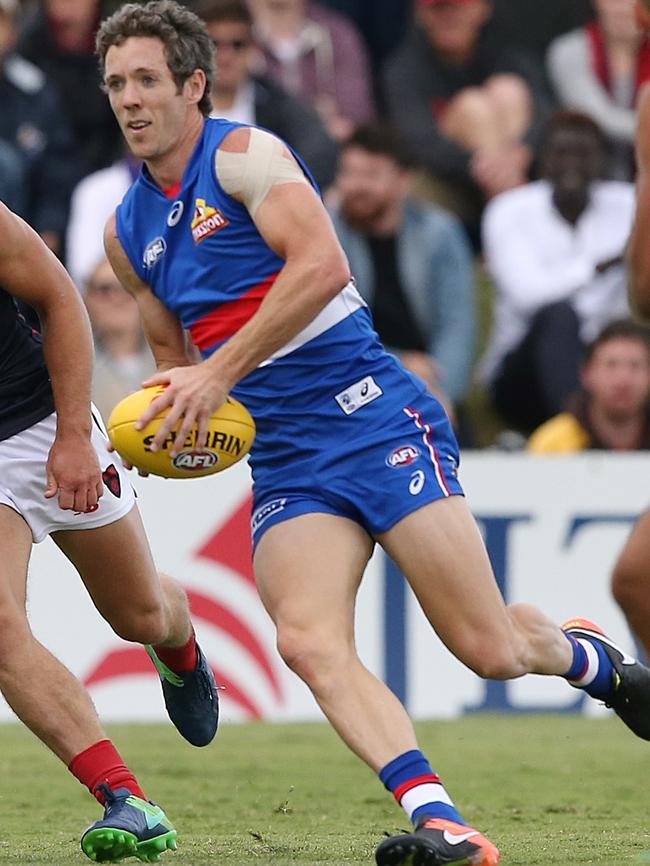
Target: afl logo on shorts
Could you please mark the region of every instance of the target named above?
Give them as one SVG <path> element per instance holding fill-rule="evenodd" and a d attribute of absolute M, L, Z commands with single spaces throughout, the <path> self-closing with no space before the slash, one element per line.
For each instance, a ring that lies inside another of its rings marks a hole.
<path fill-rule="evenodd" d="M 420 452 L 418 448 L 411 444 L 405 444 L 395 449 L 387 456 L 386 461 L 387 465 L 393 468 L 399 468 L 409 466 L 420 458 Z"/>
<path fill-rule="evenodd" d="M 151 241 L 146 248 L 143 255 L 143 263 L 145 268 L 149 269 L 153 267 L 166 252 L 166 242 L 162 237 L 158 237 Z"/>

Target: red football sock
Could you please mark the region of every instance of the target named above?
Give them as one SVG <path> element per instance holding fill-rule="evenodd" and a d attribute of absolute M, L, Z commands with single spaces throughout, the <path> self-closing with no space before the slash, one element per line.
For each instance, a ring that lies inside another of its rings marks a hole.
<path fill-rule="evenodd" d="M 197 663 L 197 656 L 195 634 L 193 627 L 190 637 L 186 644 L 181 647 L 153 646 L 154 651 L 160 660 L 171 670 L 175 673 L 180 673 L 191 672 L 195 670 Z"/>
<path fill-rule="evenodd" d="M 100 803 L 104 806 L 105 799 L 98 786 L 104 782 L 111 788 L 127 787 L 135 796 L 146 799 L 144 794 L 131 770 L 126 766 L 121 756 L 111 741 L 106 739 L 92 745 L 74 757 L 68 766 L 69 770 L 81 783 L 87 787 Z"/>

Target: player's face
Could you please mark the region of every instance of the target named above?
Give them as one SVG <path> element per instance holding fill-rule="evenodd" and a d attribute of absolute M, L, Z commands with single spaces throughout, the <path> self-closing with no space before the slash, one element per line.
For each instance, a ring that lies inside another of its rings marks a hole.
<path fill-rule="evenodd" d="M 406 194 L 408 186 L 408 174 L 390 156 L 370 153 L 360 148 L 348 147 L 342 154 L 336 181 L 336 186 L 341 196 L 341 206 L 346 219 L 352 223 L 361 227 L 366 223 L 371 223 L 382 216 L 386 211 L 401 202 Z"/>
<path fill-rule="evenodd" d="M 168 66 L 163 43 L 156 37 L 130 37 L 120 45 L 113 45 L 108 49 L 105 60 L 105 84 L 111 105 L 129 147 L 136 157 L 152 162 L 163 158 L 181 146 L 187 135 L 190 118 L 195 119 L 197 102 L 203 92 L 197 90 L 197 77 L 203 75 L 197 70 L 179 89 Z"/>
<path fill-rule="evenodd" d="M 618 337 L 610 340 L 598 347 L 583 371 L 583 385 L 604 413 L 614 418 L 622 418 L 634 417 L 643 411 L 650 396 L 650 351 L 640 340 Z"/>
<path fill-rule="evenodd" d="M 245 23 L 234 21 L 215 21 L 207 24 L 208 32 L 215 45 L 215 58 L 216 72 L 214 86 L 215 91 L 233 91 L 246 80 L 249 73 L 249 67 L 252 43 L 250 29 Z"/>

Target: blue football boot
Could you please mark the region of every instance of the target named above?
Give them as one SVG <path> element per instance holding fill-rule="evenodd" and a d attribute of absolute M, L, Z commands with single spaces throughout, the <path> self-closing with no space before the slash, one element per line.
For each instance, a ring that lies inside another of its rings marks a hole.
<path fill-rule="evenodd" d="M 105 798 L 105 811 L 103 819 L 92 824 L 84 833 L 81 839 L 81 848 L 88 858 L 96 862 L 106 862 L 117 863 L 128 857 L 135 857 L 144 862 L 156 862 L 167 849 L 176 850 L 177 832 L 161 808 L 132 794 L 128 788 L 121 787 L 114 790 L 105 784 L 98 786 Z"/>
<path fill-rule="evenodd" d="M 211 742 L 217 731 L 219 715 L 219 705 L 218 692 L 213 673 L 203 653 L 197 643 L 197 663 L 194 671 L 183 673 L 174 673 L 159 659 L 152 646 L 145 647 L 160 676 L 165 703 L 169 717 L 181 735 L 194 746 L 205 746 Z"/>

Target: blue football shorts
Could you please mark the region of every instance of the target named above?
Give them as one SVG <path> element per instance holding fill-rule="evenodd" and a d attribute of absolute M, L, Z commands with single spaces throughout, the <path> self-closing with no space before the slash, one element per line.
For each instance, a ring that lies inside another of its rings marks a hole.
<path fill-rule="evenodd" d="M 403 368 L 395 357 L 383 351 L 363 364 L 354 363 L 346 370 L 348 378 L 324 371 L 316 388 L 312 382 L 302 390 L 299 383 L 293 396 L 278 400 L 278 411 L 262 419 L 251 458 L 254 486 L 252 525 L 253 544 L 257 544 L 265 531 L 280 522 L 307 513 L 326 513 L 346 517 L 360 524 L 373 537 L 389 530 L 402 518 L 426 504 L 451 495 L 464 495 L 458 479 L 459 451 L 455 436 L 442 405 L 427 392 L 423 383 Z"/>

